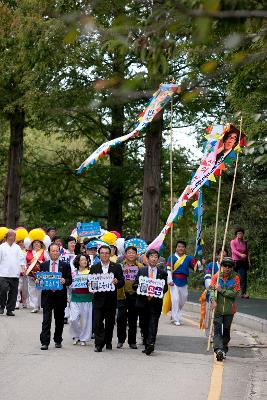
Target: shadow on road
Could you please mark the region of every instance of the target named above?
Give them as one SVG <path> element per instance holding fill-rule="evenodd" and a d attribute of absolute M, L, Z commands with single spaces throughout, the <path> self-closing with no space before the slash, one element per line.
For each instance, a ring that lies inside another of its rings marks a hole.
<path fill-rule="evenodd" d="M 197 337 L 179 336 L 159 335 L 157 338 L 157 349 L 160 351 L 176 352 L 196 354 L 210 355 L 212 353 L 206 351 L 207 345 L 207 340 L 205 337 L 201 338 Z M 229 354 L 231 357 L 248 358 L 254 358 L 258 357 L 257 351 L 250 348 L 229 347 Z"/>

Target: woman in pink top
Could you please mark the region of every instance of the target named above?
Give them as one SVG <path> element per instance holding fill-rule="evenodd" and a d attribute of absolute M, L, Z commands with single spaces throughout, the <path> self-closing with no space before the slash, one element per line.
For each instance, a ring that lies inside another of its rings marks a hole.
<path fill-rule="evenodd" d="M 236 272 L 240 275 L 241 291 L 241 298 L 249 298 L 246 292 L 247 290 L 247 271 L 249 268 L 249 256 L 247 243 L 244 239 L 244 232 L 245 232 L 243 228 L 237 228 L 235 232 L 235 238 L 230 243 L 232 254 L 232 258 L 235 262 L 236 266 L 235 267 Z"/>

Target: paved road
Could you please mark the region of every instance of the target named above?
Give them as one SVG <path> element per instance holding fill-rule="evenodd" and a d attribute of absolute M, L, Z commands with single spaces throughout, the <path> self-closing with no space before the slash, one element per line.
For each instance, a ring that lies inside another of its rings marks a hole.
<path fill-rule="evenodd" d="M 238 298 L 237 301 L 237 311 L 241 313 L 252 315 L 253 315 L 260 318 L 267 319 L 267 299 L 254 299 L 256 298 L 244 299 Z M 198 300 L 199 297 L 201 292 L 199 291 L 190 291 L 188 300 L 194 302 L 199 303 Z"/>
<path fill-rule="evenodd" d="M 137 350 L 123 349 L 93 353 L 93 342 L 85 347 L 73 345 L 66 325 L 64 332 L 63 349 L 56 349 L 51 345 L 48 351 L 39 351 L 39 336 L 42 314 L 30 314 L 28 310 L 18 310 L 15 317 L 0 316 L 0 387 L 1 399 L 8 400 L 37 400 L 80 399 L 87 398 L 98 400 L 126 400 L 184 399 L 189 400 L 220 399 L 210 390 L 211 376 L 215 389 L 215 394 L 220 392 L 220 380 L 217 375 L 223 372 L 221 400 L 267 399 L 266 377 L 267 373 L 267 349 L 246 347 L 256 342 L 252 334 L 241 332 L 237 327 L 233 329 L 230 353 L 225 363 L 218 367 L 214 361 L 213 354 L 206 351 L 207 340 L 197 326 L 194 314 L 184 313 L 183 326 L 177 327 L 170 324 L 169 317 L 161 317 L 157 347 L 153 356 L 149 357 L 141 353 L 142 345 Z"/>

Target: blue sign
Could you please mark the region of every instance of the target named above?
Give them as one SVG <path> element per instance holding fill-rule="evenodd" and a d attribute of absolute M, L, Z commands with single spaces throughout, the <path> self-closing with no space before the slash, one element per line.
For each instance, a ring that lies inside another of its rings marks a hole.
<path fill-rule="evenodd" d="M 60 282 L 61 277 L 62 279 L 62 273 L 60 272 L 38 272 L 36 273 L 36 277 L 40 283 L 36 284 L 37 289 L 44 290 L 62 290 L 63 286 Z"/>
<path fill-rule="evenodd" d="M 146 244 L 145 240 L 138 238 L 133 238 L 126 241 L 125 240 L 124 247 L 125 249 L 130 246 L 133 246 L 137 248 L 138 255 L 139 254 L 144 254 L 146 252 L 147 246 L 147 242 Z"/>
<path fill-rule="evenodd" d="M 88 274 L 78 274 L 74 276 L 73 279 L 71 287 L 73 289 L 88 288 Z"/>
<path fill-rule="evenodd" d="M 100 222 L 88 222 L 84 223 L 78 222 L 77 225 L 77 233 L 80 238 L 86 237 L 99 236 L 101 235 L 101 229 Z"/>

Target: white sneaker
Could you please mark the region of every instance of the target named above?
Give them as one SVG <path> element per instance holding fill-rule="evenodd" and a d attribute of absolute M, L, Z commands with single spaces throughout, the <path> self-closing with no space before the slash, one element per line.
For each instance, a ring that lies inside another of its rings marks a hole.
<path fill-rule="evenodd" d="M 174 325 L 179 326 L 182 324 L 178 321 L 176 321 L 175 320 Z"/>
<path fill-rule="evenodd" d="M 85 341 L 81 341 L 80 344 L 82 346 L 86 346 L 86 342 Z"/>
<path fill-rule="evenodd" d="M 35 309 L 31 310 L 31 313 L 38 313 L 39 310 L 38 309 Z"/>
<path fill-rule="evenodd" d="M 73 345 L 77 345 L 79 341 L 78 339 L 74 339 L 73 341 Z"/>

